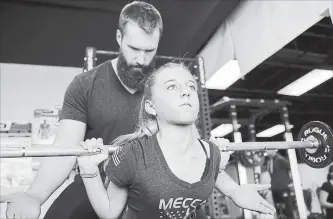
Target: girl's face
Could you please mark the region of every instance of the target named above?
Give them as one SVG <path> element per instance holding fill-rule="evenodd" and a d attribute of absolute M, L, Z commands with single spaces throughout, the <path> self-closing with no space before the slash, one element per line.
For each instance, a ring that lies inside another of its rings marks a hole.
<path fill-rule="evenodd" d="M 155 114 L 158 120 L 162 122 L 179 125 L 189 125 L 194 123 L 197 118 L 199 111 L 199 100 L 197 90 L 197 85 L 196 81 L 189 71 L 181 67 L 177 66 L 175 67 L 167 67 L 159 71 L 155 77 L 155 82 L 151 89 L 152 93 L 152 98 L 151 105 L 153 110 L 153 114 Z"/>

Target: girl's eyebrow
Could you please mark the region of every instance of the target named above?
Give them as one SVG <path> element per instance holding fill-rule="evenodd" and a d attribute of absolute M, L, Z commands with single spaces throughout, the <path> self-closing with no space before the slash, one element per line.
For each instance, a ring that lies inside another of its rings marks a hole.
<path fill-rule="evenodd" d="M 173 79 L 171 79 L 167 81 L 163 84 L 167 84 L 165 83 L 172 81 L 176 81 Z M 190 82 L 195 83 L 195 81 L 191 79 L 187 81 Z"/>
<path fill-rule="evenodd" d="M 167 84 L 165 83 L 172 81 L 176 81 L 173 79 L 171 79 L 167 81 L 163 84 Z"/>

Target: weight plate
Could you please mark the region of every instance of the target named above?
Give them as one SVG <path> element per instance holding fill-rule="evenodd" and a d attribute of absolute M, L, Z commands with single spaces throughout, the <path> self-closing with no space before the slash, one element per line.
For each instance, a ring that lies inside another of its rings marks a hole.
<path fill-rule="evenodd" d="M 305 148 L 299 149 L 297 151 L 301 159 L 308 165 L 313 168 L 323 168 L 331 164 L 333 157 L 333 133 L 331 128 L 326 124 L 322 122 L 317 121 L 313 121 L 304 125 L 300 131 L 298 137 L 298 141 L 304 141 L 311 136 L 317 139 L 320 145 L 318 149 L 311 152 L 307 151 Z"/>

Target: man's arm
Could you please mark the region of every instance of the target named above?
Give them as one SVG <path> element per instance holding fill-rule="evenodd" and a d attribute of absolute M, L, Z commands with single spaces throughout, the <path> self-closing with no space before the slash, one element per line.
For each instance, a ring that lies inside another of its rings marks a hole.
<path fill-rule="evenodd" d="M 76 161 L 76 157 L 47 157 L 42 163 L 34 180 L 27 192 L 30 195 L 38 200 L 42 204 L 51 196 L 54 191 L 62 185 L 70 173 L 73 168 Z M 71 147 L 80 147 L 80 141 L 83 141 L 86 129 L 86 124 L 78 121 L 65 119 L 60 121 L 57 135 L 53 145 L 66 148 Z"/>

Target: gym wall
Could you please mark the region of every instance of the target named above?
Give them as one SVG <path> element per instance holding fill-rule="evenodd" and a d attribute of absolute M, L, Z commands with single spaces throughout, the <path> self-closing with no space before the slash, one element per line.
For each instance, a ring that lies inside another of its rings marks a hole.
<path fill-rule="evenodd" d="M 82 68 L 67 67 L 49 66 L 34 65 L 14 64 L 0 63 L 1 85 L 0 84 L 1 102 L 0 117 L 2 121 L 26 121 L 31 122 L 33 119 L 35 109 L 53 109 L 57 105 L 62 105 L 64 94 L 68 85 L 74 77 L 76 75 L 82 72 Z"/>
<path fill-rule="evenodd" d="M 327 181 L 326 177 L 327 177 L 329 166 L 324 168 L 315 169 L 310 167 L 305 164 L 300 164 L 298 165 L 300 172 L 301 180 L 303 189 L 307 189 L 310 188 L 315 185 L 316 187 L 320 187 L 323 183 Z"/>

